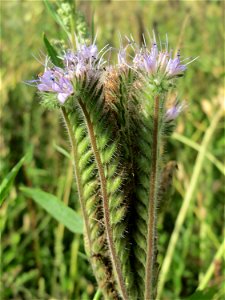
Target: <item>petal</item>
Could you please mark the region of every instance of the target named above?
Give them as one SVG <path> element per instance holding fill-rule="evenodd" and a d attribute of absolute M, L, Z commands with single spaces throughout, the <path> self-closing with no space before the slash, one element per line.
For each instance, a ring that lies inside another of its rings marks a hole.
<path fill-rule="evenodd" d="M 39 84 L 38 83 L 37 87 L 39 91 L 53 91 L 51 87 L 43 83 Z"/>
<path fill-rule="evenodd" d="M 58 99 L 60 103 L 64 104 L 66 100 L 69 96 L 71 94 L 63 93 L 59 93 L 58 95 Z"/>

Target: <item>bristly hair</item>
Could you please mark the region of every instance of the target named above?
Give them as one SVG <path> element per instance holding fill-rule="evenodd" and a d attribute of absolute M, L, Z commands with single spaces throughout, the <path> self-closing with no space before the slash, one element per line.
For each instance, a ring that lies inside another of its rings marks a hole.
<path fill-rule="evenodd" d="M 52 60 L 47 57 L 44 67 L 44 73 L 30 83 L 36 85 L 42 98 L 41 102 L 45 107 L 60 109 L 66 125 L 72 148 L 76 181 L 85 227 L 85 248 L 98 283 L 106 299 L 114 300 L 143 299 L 147 300 L 156 298 L 156 288 L 159 268 L 157 261 L 157 212 L 166 190 L 162 180 L 166 181 L 166 188 L 171 184 L 171 176 L 165 164 L 163 151 L 166 139 L 174 127 L 174 121 L 186 106 L 177 102 L 168 107 L 167 93 L 176 86 L 177 77 L 183 76 L 188 64 L 181 59 L 180 51 L 174 55 L 169 49 L 167 39 L 164 48 L 154 35 L 150 47 L 143 36 L 143 44 L 140 48 L 132 37 L 121 43 L 116 64 L 106 66 L 105 54 L 112 49 L 107 45 L 99 51 L 95 42 L 88 44 L 75 36 L 74 47 Z"/>

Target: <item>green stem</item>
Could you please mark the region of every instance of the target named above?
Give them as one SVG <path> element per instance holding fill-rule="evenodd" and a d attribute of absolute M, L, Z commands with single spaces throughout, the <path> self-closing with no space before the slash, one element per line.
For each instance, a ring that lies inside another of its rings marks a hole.
<path fill-rule="evenodd" d="M 78 166 L 78 154 L 77 145 L 71 125 L 66 111 L 64 107 L 61 108 L 65 123 L 67 127 L 70 140 L 72 148 L 73 155 L 73 159 L 75 174 L 79 199 L 81 207 L 84 220 L 85 228 L 87 236 L 89 250 L 90 252 L 92 248 L 91 245 L 91 237 L 89 225 L 88 220 L 88 216 L 85 207 L 85 202 L 83 198 L 83 190 L 80 173 Z"/>
<path fill-rule="evenodd" d="M 112 263 L 118 280 L 118 284 L 121 292 L 121 294 L 124 300 L 128 300 L 128 297 L 126 289 L 124 280 L 122 274 L 122 270 L 119 258 L 118 258 L 113 240 L 112 228 L 110 224 L 110 216 L 108 199 L 107 190 L 106 188 L 107 184 L 106 178 L 104 172 L 104 168 L 102 164 L 99 152 L 97 146 L 96 137 L 95 139 L 94 129 L 88 112 L 84 104 L 80 100 L 79 103 L 85 117 L 89 136 L 96 162 L 100 181 L 103 204 L 104 220 L 107 238 L 109 248 L 111 256 Z"/>
<path fill-rule="evenodd" d="M 167 251 L 164 259 L 160 274 L 160 278 L 158 288 L 158 299 L 160 299 L 164 286 L 174 253 L 179 237 L 185 219 L 196 189 L 201 173 L 202 169 L 204 165 L 204 160 L 206 156 L 208 146 L 219 121 L 223 114 L 223 110 L 218 110 L 204 136 L 194 167 L 193 173 L 191 179 L 190 184 L 187 190 L 180 210 L 177 218 L 173 232 L 171 236 Z"/>
<path fill-rule="evenodd" d="M 156 221 L 156 216 L 157 194 L 157 188 L 158 166 L 158 154 L 159 142 L 158 138 L 159 122 L 159 96 L 155 96 L 154 106 L 153 129 L 153 133 L 152 156 L 152 166 L 150 178 L 149 206 L 148 211 L 148 224 L 147 247 L 146 267 L 145 278 L 145 300 L 150 300 L 153 296 L 153 278 L 155 254 L 154 252 L 155 248 L 155 243 Z"/>
<path fill-rule="evenodd" d="M 98 289 L 95 294 L 93 300 L 97 300 L 101 299 L 102 293 L 100 289 Z"/>

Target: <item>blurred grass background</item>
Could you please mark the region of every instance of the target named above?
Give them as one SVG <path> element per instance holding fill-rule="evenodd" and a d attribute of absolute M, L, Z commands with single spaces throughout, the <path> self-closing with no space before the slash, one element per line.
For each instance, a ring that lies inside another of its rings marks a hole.
<path fill-rule="evenodd" d="M 224 110 L 224 1 L 183 1 L 179 0 L 157 1 L 77 1 L 76 6 L 84 15 L 91 26 L 93 13 L 94 21 L 98 36 L 97 43 L 101 47 L 108 43 L 114 46 L 119 46 L 119 32 L 123 35 L 133 35 L 136 40 L 142 41 L 142 33 L 155 31 L 163 39 L 168 34 L 170 45 L 173 49 L 181 48 L 182 57 L 201 57 L 189 66 L 184 78 L 179 79 L 178 95 L 188 103 L 188 108 L 179 119 L 175 135 L 170 139 L 166 153 L 168 160 L 177 160 L 179 168 L 175 175 L 173 196 L 164 213 L 159 217 L 159 260 L 161 265 L 166 254 L 169 241 L 178 215 L 191 184 L 195 186 L 188 203 L 187 211 L 179 213 L 184 217 L 176 245 L 169 257 L 171 265 L 165 276 L 165 284 L 162 294 L 162 299 L 184 299 L 191 295 L 201 283 L 211 263 L 213 267 L 204 287 L 216 286 L 216 291 L 213 299 L 224 299 L 224 254 L 214 258 L 223 241 L 224 233 L 224 165 L 224 133 L 222 116 L 218 121 L 212 132 L 209 141 L 205 143 L 207 155 L 203 155 L 201 164 L 193 182 L 192 177 L 196 164 L 196 159 L 205 134 L 210 127 L 218 111 Z M 44 111 L 40 106 L 35 89 L 25 85 L 22 81 L 34 78 L 43 68 L 35 59 L 44 48 L 42 41 L 42 32 L 46 33 L 50 39 L 61 39 L 60 28 L 51 17 L 42 1 L 29 1 L 16 0 L 1 2 L 1 100 L 0 175 L 2 180 L 11 169 L 29 149 L 33 147 L 33 159 L 22 167 L 11 189 L 10 193 L 0 210 L 1 246 L 1 291 L 2 299 L 47 299 L 84 300 L 93 299 L 96 289 L 96 284 L 89 265 L 84 255 L 82 236 L 71 233 L 19 191 L 19 186 L 37 187 L 56 195 L 65 203 L 79 211 L 74 182 L 71 161 L 59 151 L 59 146 L 70 152 L 68 139 L 60 117 L 56 112 Z"/>

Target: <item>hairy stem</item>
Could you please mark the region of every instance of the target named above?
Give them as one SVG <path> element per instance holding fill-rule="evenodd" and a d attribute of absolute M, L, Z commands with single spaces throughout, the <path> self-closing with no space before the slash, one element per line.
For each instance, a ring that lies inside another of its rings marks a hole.
<path fill-rule="evenodd" d="M 110 224 L 110 218 L 108 198 L 106 186 L 107 185 L 106 178 L 104 172 L 104 168 L 102 164 L 99 152 L 97 146 L 96 138 L 95 137 L 94 130 L 89 114 L 84 105 L 80 100 L 79 103 L 85 117 L 89 136 L 96 162 L 100 180 L 102 198 L 103 202 L 104 221 L 109 249 L 110 251 L 112 263 L 118 280 L 118 284 L 120 289 L 121 294 L 124 300 L 128 300 L 128 297 L 126 289 L 124 280 L 122 275 L 122 271 L 120 262 L 116 252 L 115 246 L 113 241 L 113 237 L 112 228 Z"/>
<path fill-rule="evenodd" d="M 147 247 L 146 267 L 145 278 L 145 300 L 149 300 L 153 298 L 153 288 L 152 284 L 153 282 L 154 260 L 155 254 L 154 256 L 155 245 L 156 223 L 156 216 L 157 194 L 157 188 L 158 166 L 158 152 L 159 142 L 158 138 L 159 120 L 159 96 L 156 96 L 154 102 L 153 130 L 152 158 L 152 166 L 150 178 L 149 206 L 148 211 L 148 224 Z"/>
<path fill-rule="evenodd" d="M 61 108 L 65 123 L 67 127 L 70 140 L 72 148 L 73 157 L 73 161 L 77 186 L 78 194 L 81 207 L 84 220 L 85 228 L 87 236 L 88 245 L 90 252 L 92 248 L 91 245 L 91 237 L 89 225 L 88 221 L 88 217 L 86 212 L 85 205 L 83 197 L 83 189 L 81 181 L 81 178 L 78 166 L 78 156 L 77 145 L 72 128 L 66 111 L 64 107 Z"/>

